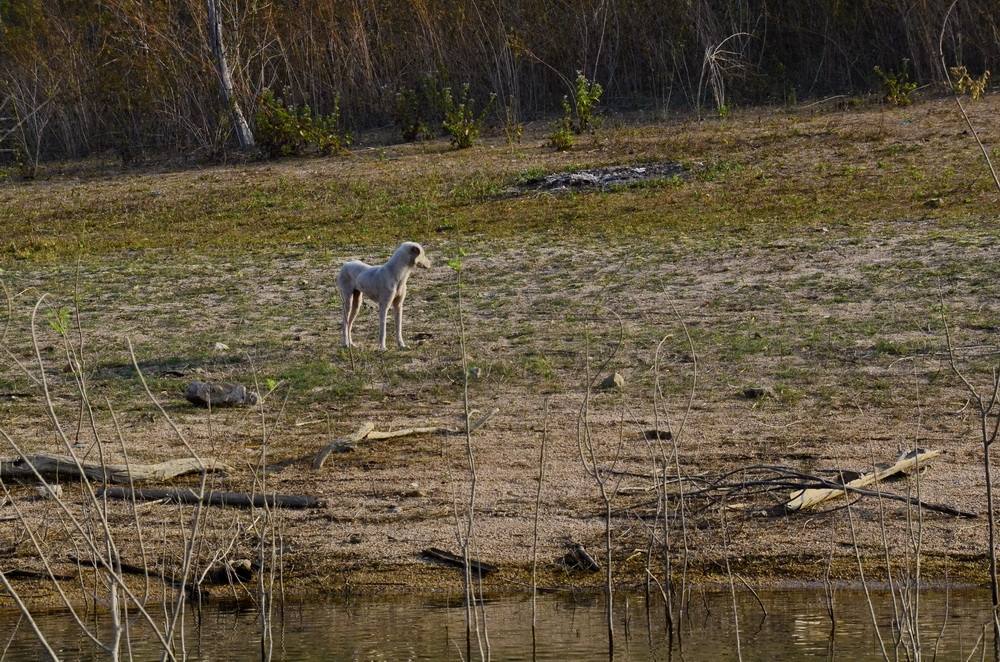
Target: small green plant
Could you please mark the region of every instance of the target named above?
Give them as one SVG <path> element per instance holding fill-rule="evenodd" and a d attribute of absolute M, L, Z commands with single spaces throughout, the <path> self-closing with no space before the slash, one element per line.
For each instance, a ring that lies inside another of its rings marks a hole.
<path fill-rule="evenodd" d="M 991 75 L 991 71 L 987 70 L 979 77 L 975 78 L 970 75 L 966 67 L 964 65 L 949 68 L 956 95 L 967 94 L 974 100 L 979 100 L 985 92 Z"/>
<path fill-rule="evenodd" d="M 456 255 L 447 261 L 447 266 L 456 272 L 461 273 L 463 261 L 462 258 L 468 254 L 463 248 L 459 247 Z"/>
<path fill-rule="evenodd" d="M 514 109 L 511 105 L 506 105 L 503 122 L 503 129 L 508 145 L 512 146 L 516 143 L 520 143 L 523 137 L 524 127 L 523 123 L 517 121 L 517 115 Z"/>
<path fill-rule="evenodd" d="M 256 135 L 259 146 L 267 158 L 274 158 L 299 155 L 314 150 L 324 154 L 345 153 L 351 142 L 351 136 L 340 129 L 340 117 L 339 98 L 335 99 L 332 111 L 329 115 L 314 114 L 309 106 L 286 105 L 280 97 L 276 97 L 271 90 L 265 89 L 260 98 L 256 117 Z"/>
<path fill-rule="evenodd" d="M 596 108 L 603 93 L 603 87 L 595 81 L 589 80 L 581 71 L 577 71 L 577 76 L 575 81 L 573 110 L 575 110 L 575 121 L 573 128 L 575 133 L 580 134 L 593 129 L 597 124 Z M 564 99 L 564 113 L 567 105 Z"/>
<path fill-rule="evenodd" d="M 880 78 L 883 88 L 885 102 L 897 106 L 906 106 L 912 103 L 911 93 L 918 87 L 917 83 L 910 81 L 908 70 L 908 60 L 904 59 L 902 69 L 897 72 L 884 72 L 877 64 L 874 68 L 875 74 Z"/>
<path fill-rule="evenodd" d="M 49 327 L 60 336 L 66 336 L 69 332 L 70 328 L 71 312 L 69 308 L 65 307 L 61 307 L 57 310 L 48 310 L 46 317 Z"/>
<path fill-rule="evenodd" d="M 568 96 L 564 96 L 561 103 L 563 112 L 561 117 L 554 122 L 553 131 L 549 136 L 550 145 L 557 150 L 564 151 L 571 149 L 575 142 L 575 136 L 591 130 L 597 125 L 596 108 L 603 93 L 603 89 L 600 84 L 587 78 L 582 72 L 577 71 L 572 101 Z"/>
<path fill-rule="evenodd" d="M 564 98 L 563 102 L 564 108 L 564 115 L 554 123 L 553 131 L 549 136 L 550 145 L 555 149 L 559 151 L 567 151 L 572 148 L 575 142 L 575 133 L 573 129 L 572 118 L 568 106 L 568 101 Z"/>
<path fill-rule="evenodd" d="M 470 84 L 465 84 L 457 101 L 454 97 L 450 88 L 445 88 L 442 97 L 444 113 L 443 127 L 451 139 L 452 144 L 461 149 L 471 147 L 478 139 L 486 118 L 496 99 L 496 94 L 491 94 L 489 101 L 480 113 L 475 113 L 475 101 L 470 96 Z"/>

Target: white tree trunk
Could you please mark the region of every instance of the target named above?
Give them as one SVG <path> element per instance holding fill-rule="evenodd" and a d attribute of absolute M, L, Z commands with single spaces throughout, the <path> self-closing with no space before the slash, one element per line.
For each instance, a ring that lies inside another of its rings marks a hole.
<path fill-rule="evenodd" d="M 224 43 L 222 36 L 222 21 L 219 9 L 219 0 L 206 0 L 208 19 L 208 32 L 209 44 L 219 79 L 223 98 L 232 115 L 233 125 L 241 149 L 247 150 L 255 147 L 255 141 L 251 130 L 234 95 L 232 78 L 226 55 Z"/>

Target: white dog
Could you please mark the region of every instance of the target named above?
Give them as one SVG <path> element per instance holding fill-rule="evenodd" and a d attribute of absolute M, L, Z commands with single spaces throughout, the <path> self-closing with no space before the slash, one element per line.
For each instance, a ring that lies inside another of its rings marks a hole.
<path fill-rule="evenodd" d="M 386 350 L 386 324 L 389 306 L 395 309 L 396 341 L 400 348 L 405 348 L 402 333 L 403 302 L 405 298 L 408 277 L 414 267 L 430 268 L 431 264 L 422 246 L 414 242 L 403 242 L 387 262 L 380 266 L 371 266 L 357 260 L 348 262 L 341 268 L 337 280 L 343 303 L 342 341 L 345 347 L 352 347 L 351 330 L 365 295 L 379 303 L 379 349 Z"/>

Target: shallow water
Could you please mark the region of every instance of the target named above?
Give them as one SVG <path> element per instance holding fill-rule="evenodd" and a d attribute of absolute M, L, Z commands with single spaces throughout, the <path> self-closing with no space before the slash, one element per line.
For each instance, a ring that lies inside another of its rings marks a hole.
<path fill-rule="evenodd" d="M 732 596 L 724 590 L 695 591 L 681 642 L 668 643 L 664 636 L 662 602 L 654 601 L 648 620 L 643 596 L 619 594 L 616 609 L 616 660 L 683 660 L 687 662 L 736 659 L 737 631 L 743 660 L 883 660 L 865 595 L 857 589 L 835 591 L 836 628 L 832 630 L 822 589 L 775 590 L 758 593 L 768 615 L 746 589 L 737 593 L 738 629 L 734 620 Z M 426 660 L 459 659 L 465 654 L 464 610 L 459 595 L 424 597 L 370 597 L 289 606 L 275 614 L 273 660 Z M 533 653 L 530 601 L 525 598 L 504 598 L 487 602 L 485 618 L 493 660 L 600 660 L 608 657 L 603 599 L 599 596 L 548 595 L 539 596 L 536 635 Z M 937 645 L 937 660 L 967 659 L 989 619 L 989 591 L 932 589 L 920 592 L 920 647 L 928 660 Z M 210 607 L 188 615 L 183 635 L 189 660 L 260 659 L 261 650 L 257 616 L 254 611 Z M 99 659 L 103 657 L 65 615 L 49 614 L 38 617 L 40 627 L 63 659 Z M 9 642 L 5 660 L 39 660 L 43 651 L 25 623 L 18 624 L 17 612 L 0 612 L 0 645 Z M 888 593 L 875 591 L 872 595 L 879 626 L 890 659 L 894 659 L 891 603 Z M 156 659 L 157 647 L 146 641 L 139 624 L 133 626 L 132 655 L 137 660 Z M 478 645 L 474 643 L 474 658 L 478 657 Z M 898 658 L 907 659 L 901 647 Z"/>

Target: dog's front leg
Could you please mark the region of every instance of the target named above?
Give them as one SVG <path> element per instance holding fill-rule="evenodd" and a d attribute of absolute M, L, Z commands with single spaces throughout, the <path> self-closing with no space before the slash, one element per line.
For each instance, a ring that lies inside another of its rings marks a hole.
<path fill-rule="evenodd" d="M 399 348 L 406 348 L 406 344 L 404 343 L 402 331 L 403 309 L 403 299 L 400 297 L 395 300 L 394 305 L 396 329 L 396 341 Z"/>
<path fill-rule="evenodd" d="M 389 303 L 388 301 L 379 303 L 379 350 L 386 350 L 386 334 L 387 318 Z"/>

